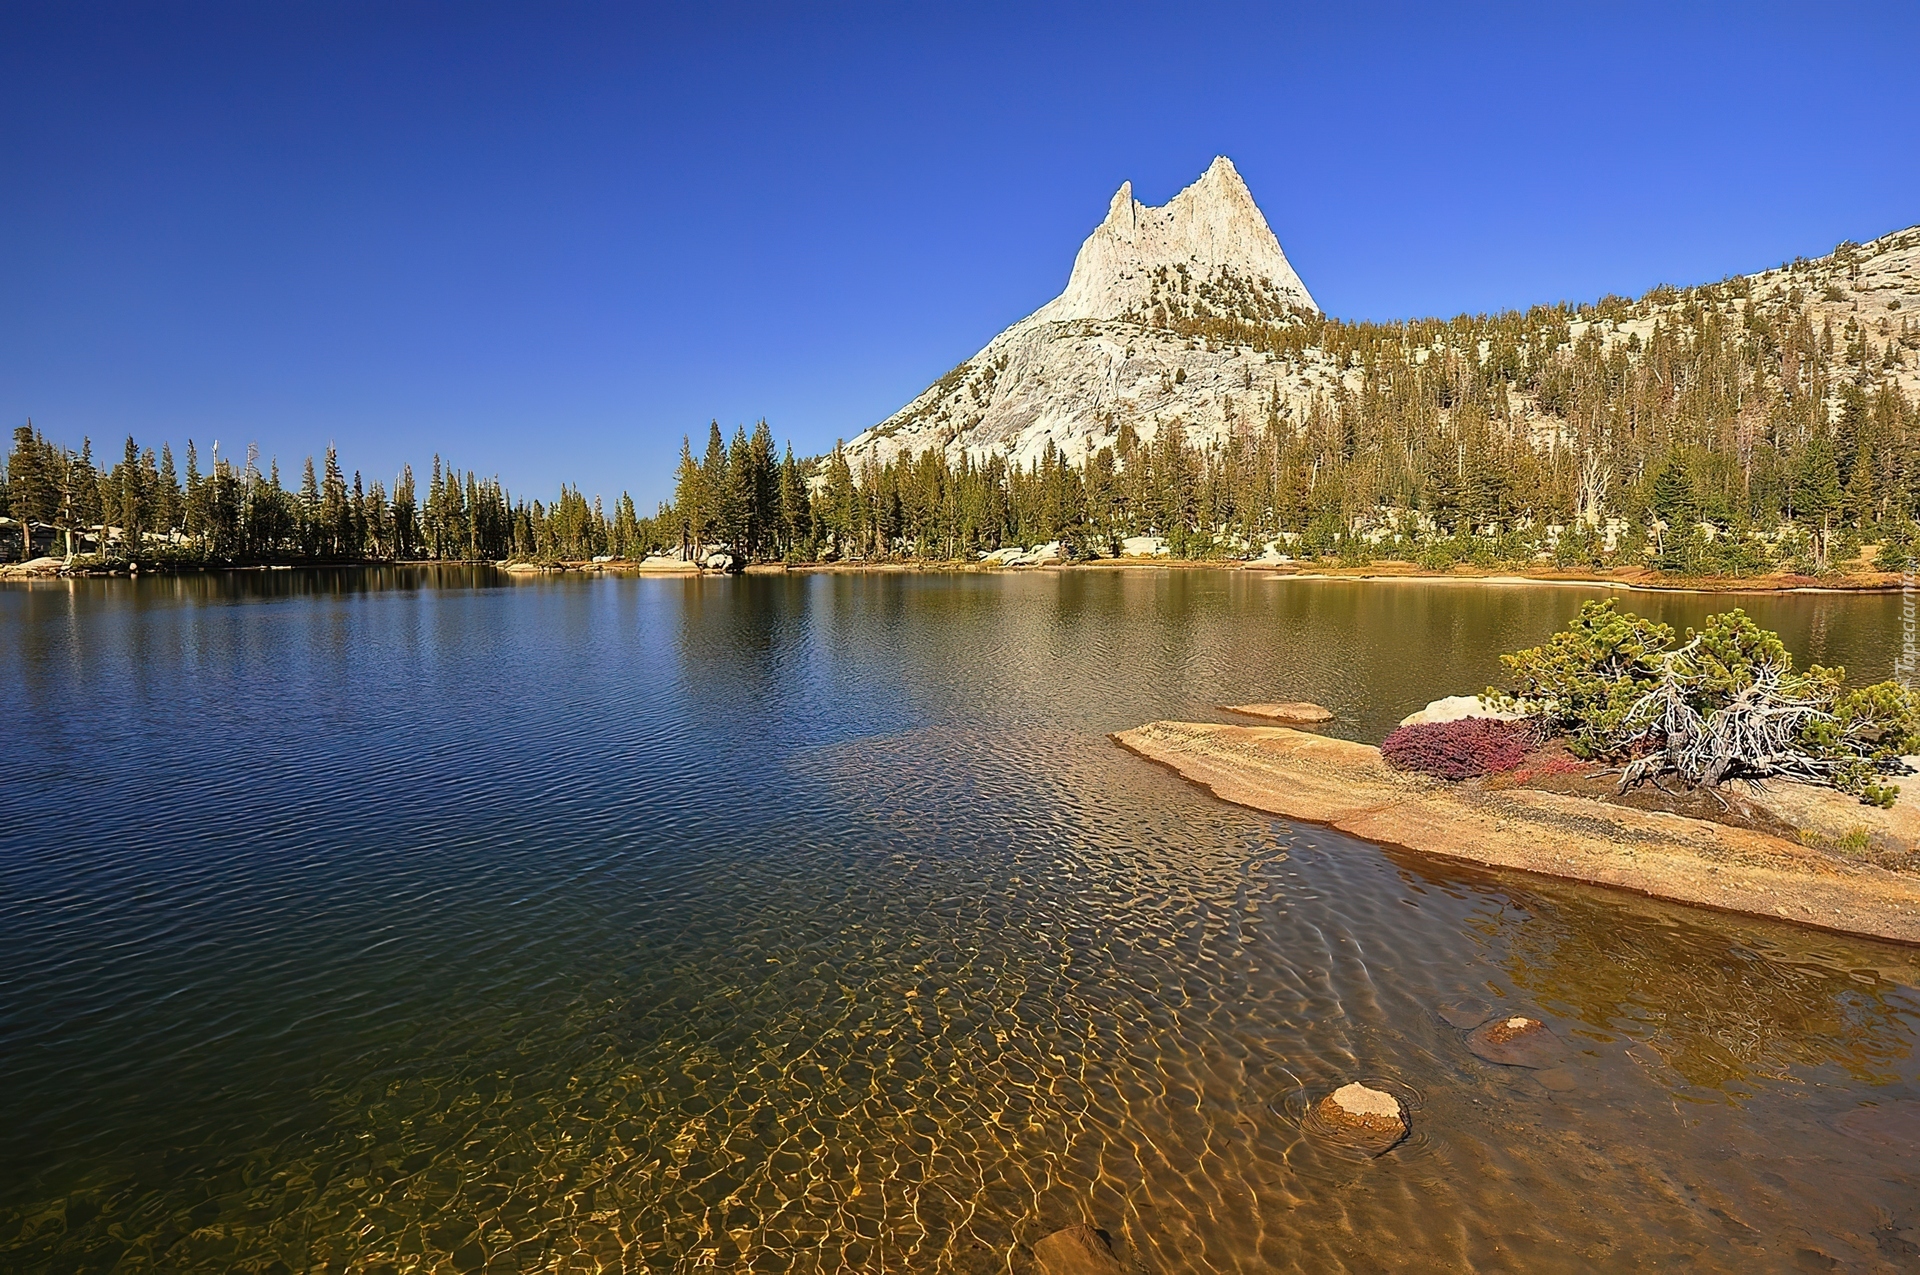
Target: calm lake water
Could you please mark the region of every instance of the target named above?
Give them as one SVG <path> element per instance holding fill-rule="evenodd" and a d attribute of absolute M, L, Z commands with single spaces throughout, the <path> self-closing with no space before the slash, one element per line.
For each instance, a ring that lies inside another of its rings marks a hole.
<path fill-rule="evenodd" d="M 1224 570 L 516 581 L 492 572 L 395 570 L 35 584 L 0 591 L 0 1269 L 26 1271 L 1025 1271 L 1033 1240 L 1080 1220 L 1105 1228 L 1143 1271 L 1900 1270 L 1920 1265 L 1920 1162 L 1849 1112 L 1920 1098 L 1916 951 L 1436 862 L 1226 805 L 1109 743 L 1108 731 L 1251 699 L 1314 698 L 1337 711 L 1336 733 L 1372 741 L 1426 699 L 1487 684 L 1500 651 L 1544 639 L 1594 590 L 1445 584 L 1285 582 Z M 1900 638 L 1897 598 L 1798 596 L 1744 600 L 1799 655 L 1885 678 Z M 1544 1016 L 1574 1049 L 1570 1089 L 1475 1059 L 1435 1009 L 1463 993 Z M 1301 1128 L 1303 1104 L 1355 1076 L 1393 1087 L 1416 1104 L 1413 1138 L 1378 1161 L 1353 1160 Z M 1626 594 L 1625 605 L 1682 625 L 1719 608 L 1710 598 Z"/>

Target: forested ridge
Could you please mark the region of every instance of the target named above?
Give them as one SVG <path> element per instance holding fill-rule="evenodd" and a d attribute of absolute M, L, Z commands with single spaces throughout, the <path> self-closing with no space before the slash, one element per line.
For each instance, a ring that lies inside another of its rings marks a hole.
<path fill-rule="evenodd" d="M 410 466 L 386 485 L 344 472 L 331 448 L 289 485 L 276 463 L 212 455 L 203 470 L 196 445 L 143 447 L 128 438 L 112 463 L 18 427 L 5 474 L 6 508 L 84 554 L 158 561 L 565 560 L 730 549 L 737 560 L 970 560 L 1002 546 L 1059 542 L 1077 556 L 1114 554 L 1127 536 L 1159 536 L 1174 557 L 1403 557 L 1431 566 L 1538 561 L 1597 566 L 1643 563 L 1692 574 L 1834 569 L 1874 543 L 1906 555 L 1920 505 L 1920 306 L 1914 306 L 1920 230 L 1757 275 L 1584 305 L 1396 323 L 1351 323 L 1277 305 L 1257 290 L 1192 289 L 1170 274 L 1130 324 L 1189 349 L 1234 350 L 1251 391 L 1271 382 L 1264 419 L 1244 419 L 1223 442 L 1191 444 L 1177 420 L 1143 437 L 1124 419 L 1109 421 L 1108 441 L 1075 462 L 1053 448 L 1028 467 L 944 447 L 855 466 L 844 447 L 805 460 L 776 445 L 769 427 L 710 429 L 700 454 L 685 440 L 670 500 L 643 518 L 625 493 L 607 506 L 570 485 L 549 501 L 512 496 L 501 483 L 434 459 L 422 492 Z M 1305 401 L 1280 389 L 1311 375 L 1319 388 Z"/>

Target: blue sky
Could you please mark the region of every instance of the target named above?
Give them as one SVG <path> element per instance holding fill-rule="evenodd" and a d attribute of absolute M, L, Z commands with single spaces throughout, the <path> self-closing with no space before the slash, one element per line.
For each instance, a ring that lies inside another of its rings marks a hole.
<path fill-rule="evenodd" d="M 28 416 L 55 438 L 117 453 L 123 437 L 259 445 L 288 469 L 330 441 L 371 479 L 439 452 L 536 495 L 572 479 L 591 491 L 661 498 L 681 434 L 761 418 L 809 452 L 873 423 L 1063 286 L 1075 250 L 1123 179 L 1158 204 L 1224 152 L 1235 160 L 1306 283 L 1331 314 L 1372 319 L 1485 310 L 1715 279 L 1920 222 L 1920 114 L 1913 109 L 1920 5 L 1880 5 L 831 5 L 21 5 L 0 9 L 0 403 L 8 427 Z"/>

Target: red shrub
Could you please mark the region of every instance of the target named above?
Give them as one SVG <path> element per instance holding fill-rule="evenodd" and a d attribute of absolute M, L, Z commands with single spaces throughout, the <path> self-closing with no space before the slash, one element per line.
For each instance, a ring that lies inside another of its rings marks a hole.
<path fill-rule="evenodd" d="M 1523 762 L 1535 739 L 1531 724 L 1475 717 L 1449 722 L 1399 727 L 1386 738 L 1381 747 L 1385 760 L 1395 768 L 1429 774 L 1451 782 L 1514 769 Z"/>
<path fill-rule="evenodd" d="M 1547 753 L 1534 756 L 1530 764 L 1512 772 L 1515 782 L 1524 783 L 1535 779 L 1561 776 L 1584 775 L 1589 767 L 1577 759 L 1563 754 Z"/>

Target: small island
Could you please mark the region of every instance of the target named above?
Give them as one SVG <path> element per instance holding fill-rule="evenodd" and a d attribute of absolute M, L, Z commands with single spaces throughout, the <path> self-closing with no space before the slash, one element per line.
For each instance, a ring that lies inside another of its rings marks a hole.
<path fill-rule="evenodd" d="M 1477 696 L 1478 712 L 1415 714 L 1378 747 L 1286 727 L 1159 721 L 1114 735 L 1115 742 L 1240 805 L 1333 828 L 1367 840 L 1495 868 L 1515 869 L 1848 933 L 1920 944 L 1920 804 L 1901 801 L 1896 782 L 1920 747 L 1920 700 L 1897 682 L 1847 690 L 1843 670 L 1795 669 L 1784 645 L 1737 610 L 1716 616 L 1678 645 L 1672 630 L 1620 611 L 1610 602 L 1588 602 L 1571 627 L 1541 647 L 1503 657 L 1514 686 Z"/>

